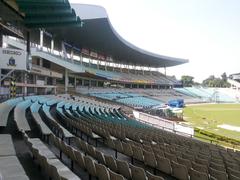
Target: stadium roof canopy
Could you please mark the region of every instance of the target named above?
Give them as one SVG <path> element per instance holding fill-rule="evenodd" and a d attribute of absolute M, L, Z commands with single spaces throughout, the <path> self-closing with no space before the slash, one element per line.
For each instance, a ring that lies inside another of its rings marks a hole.
<path fill-rule="evenodd" d="M 119 35 L 114 29 L 112 25 L 104 8 L 99 6 L 82 4 L 70 4 L 76 10 L 76 15 L 80 17 L 83 22 L 83 27 L 81 28 L 74 27 L 66 28 L 62 27 L 58 29 L 52 30 L 53 33 L 61 35 L 63 38 L 66 37 L 70 44 L 74 44 L 74 46 L 82 48 L 88 48 L 107 55 L 111 55 L 115 62 L 117 61 L 122 63 L 154 67 L 169 67 L 189 62 L 185 59 L 183 59 L 170 57 L 157 54 L 146 51 L 128 42 Z M 142 36 L 148 36 L 147 35 Z"/>
<path fill-rule="evenodd" d="M 2 9 L 1 17 L 3 16 L 4 20 L 8 20 L 11 23 L 24 26 L 30 29 L 33 28 L 47 28 L 65 26 L 72 25 L 77 26 L 81 26 L 82 22 L 75 12 L 71 7 L 68 0 L 0 0 L 1 2 Z M 9 17 L 6 17 L 6 14 L 13 18 L 9 20 Z M 12 11 L 8 12 L 10 7 Z"/>
<path fill-rule="evenodd" d="M 39 35 L 36 30 L 43 28 L 48 32 L 52 33 L 56 39 L 62 40 L 78 48 L 86 48 L 108 56 L 112 56 L 115 62 L 117 61 L 121 63 L 153 67 L 169 67 L 189 62 L 185 59 L 169 57 L 160 55 L 146 51 L 137 47 L 123 39 L 114 29 L 111 24 L 105 9 L 99 6 L 78 4 L 69 4 L 68 0 L 0 0 L 1 3 L 9 7 L 15 11 L 15 13 L 10 14 L 8 10 L 2 11 L 1 10 L 0 15 L 11 23 L 32 29 L 31 40 L 35 41 L 39 40 Z M 57 43 L 55 47 L 60 47 Z M 18 17 L 15 17 L 17 13 Z"/>

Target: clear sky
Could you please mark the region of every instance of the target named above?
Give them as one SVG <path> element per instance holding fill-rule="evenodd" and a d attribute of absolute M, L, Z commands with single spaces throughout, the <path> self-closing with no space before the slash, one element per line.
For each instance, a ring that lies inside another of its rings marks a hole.
<path fill-rule="evenodd" d="M 228 74 L 236 73 L 240 72 L 240 0 L 117 0 L 68 0 L 72 3 L 94 4 L 103 6 L 106 10 L 113 26 L 118 33 L 126 40 L 135 45 L 146 50 L 163 55 L 182 58 L 189 59 L 189 63 L 166 69 L 168 75 L 176 75 L 177 79 L 184 75 L 190 75 L 194 77 L 196 81 L 200 82 L 211 75 L 219 77 L 224 71 Z"/>

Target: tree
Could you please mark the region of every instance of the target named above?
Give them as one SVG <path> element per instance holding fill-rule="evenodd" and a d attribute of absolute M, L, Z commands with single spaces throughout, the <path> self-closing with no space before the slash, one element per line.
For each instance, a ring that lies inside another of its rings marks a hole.
<path fill-rule="evenodd" d="M 227 76 L 225 72 L 221 75 L 221 78 L 217 78 L 213 75 L 210 76 L 202 82 L 202 85 L 208 87 L 230 87 L 230 85 L 227 81 Z"/>
<path fill-rule="evenodd" d="M 193 78 L 194 80 L 194 77 L 186 75 L 183 75 L 181 78 L 182 85 L 185 87 L 191 87 L 194 83 Z"/>
<path fill-rule="evenodd" d="M 223 81 L 226 82 L 227 82 L 227 75 L 225 71 L 221 76 Z"/>

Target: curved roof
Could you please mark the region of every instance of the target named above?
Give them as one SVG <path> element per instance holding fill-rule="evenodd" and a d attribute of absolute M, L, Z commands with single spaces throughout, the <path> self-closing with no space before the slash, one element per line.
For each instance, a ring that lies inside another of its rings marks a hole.
<path fill-rule="evenodd" d="M 146 51 L 130 43 L 120 36 L 112 26 L 105 9 L 99 6 L 82 4 L 72 4 L 72 6 L 75 10 L 77 15 L 81 18 L 84 23 L 83 29 L 85 29 L 86 34 L 82 35 L 90 38 L 88 39 L 89 43 L 93 43 L 91 47 L 95 49 L 103 52 L 107 52 L 112 55 L 114 59 L 118 60 L 124 63 L 128 63 L 130 62 L 134 64 L 148 66 L 166 67 L 173 66 L 189 62 L 187 61 L 189 60 L 177 58 L 165 56 Z M 80 31 L 79 33 L 84 33 Z M 93 38 L 90 37 L 93 36 Z"/>
<path fill-rule="evenodd" d="M 68 42 L 76 47 L 82 48 L 86 48 L 94 50 L 100 53 L 104 53 L 106 55 L 111 55 L 115 62 L 117 61 L 121 63 L 127 64 L 131 64 L 144 66 L 157 67 L 169 67 L 189 62 L 187 61 L 189 60 L 160 55 L 141 49 L 130 43 L 121 37 L 112 26 L 105 9 L 99 6 L 82 4 L 71 4 L 71 6 L 75 11 L 77 16 L 79 16 L 83 23 L 83 27 L 68 27 L 66 28 L 62 27 L 48 30 L 54 34 L 60 36 L 60 38 L 63 38 Z"/>
<path fill-rule="evenodd" d="M 166 67 L 173 66 L 181 64 L 188 62 L 188 60 L 184 59 L 169 57 L 157 54 L 141 49 L 130 43 L 120 36 L 115 30 L 111 24 L 105 9 L 102 7 L 93 5 L 77 4 L 72 4 L 72 7 L 75 9 L 76 13 L 81 19 L 84 23 L 84 25 L 80 31 L 79 36 L 85 37 L 84 40 L 86 39 L 86 47 L 91 47 L 101 52 L 106 52 L 113 56 L 113 58 L 119 61 L 127 64 L 130 62 L 137 65 L 151 66 L 160 67 Z M 81 40 L 83 47 L 85 42 Z"/>

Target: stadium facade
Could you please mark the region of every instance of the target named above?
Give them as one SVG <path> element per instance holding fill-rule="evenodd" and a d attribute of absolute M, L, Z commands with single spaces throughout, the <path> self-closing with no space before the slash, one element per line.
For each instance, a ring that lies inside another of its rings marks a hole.
<path fill-rule="evenodd" d="M 137 88 L 166 89 L 182 85 L 175 78 L 167 76 L 159 72 L 159 68 L 166 68 L 189 62 L 185 59 L 169 57 L 149 52 L 139 48 L 128 42 L 119 35 L 113 27 L 104 8 L 92 5 L 83 5 L 75 4 L 71 7 L 69 3 L 61 3 L 57 5 L 45 3 L 31 3 L 19 0 L 20 1 L 1 1 L 1 33 L 0 37 L 1 53 L 1 95 L 9 93 L 9 87 L 13 78 L 16 82 L 16 94 L 47 94 L 59 92 L 75 92 L 77 87 L 87 86 L 88 87 L 102 87 L 105 85 L 112 85 L 116 87 Z"/>

